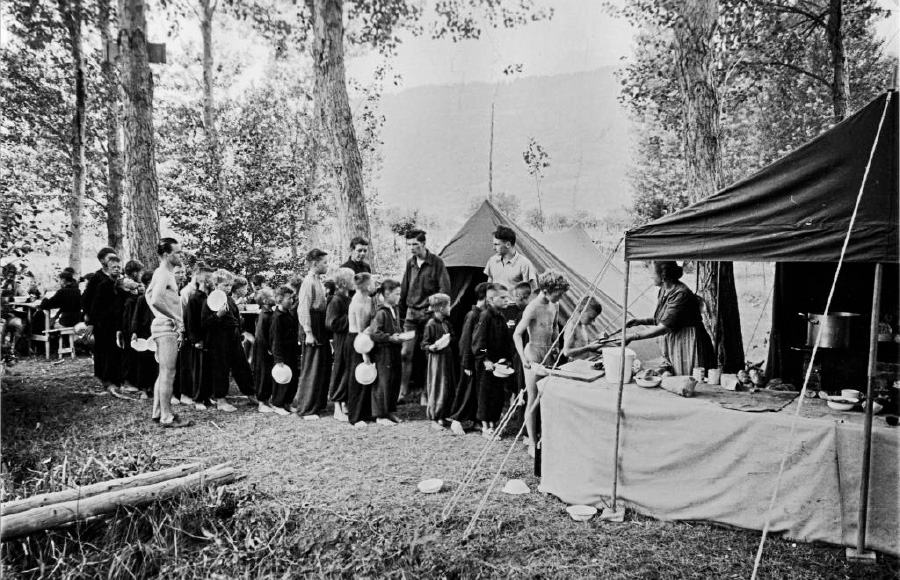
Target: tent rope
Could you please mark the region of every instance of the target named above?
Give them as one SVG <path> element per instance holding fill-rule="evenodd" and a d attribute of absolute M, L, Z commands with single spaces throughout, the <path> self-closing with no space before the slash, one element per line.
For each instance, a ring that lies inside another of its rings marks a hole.
<path fill-rule="evenodd" d="M 767 510 L 766 519 L 752 571 L 751 580 L 756 580 L 765 544 L 771 523 L 772 514 L 784 472 L 789 452 L 793 444 L 797 421 L 806 395 L 808 384 L 821 341 L 824 334 L 820 332 L 817 336 L 798 400 L 798 404 L 792 420 L 789 438 L 785 446 L 770 503 Z M 885 103 L 857 196 L 847 232 L 844 238 L 840 255 L 824 311 L 825 317 L 829 313 L 836 286 L 846 253 L 874 156 L 879 142 L 882 129 L 890 102 L 890 92 L 885 96 Z"/>
<path fill-rule="evenodd" d="M 500 439 L 500 435 L 507 425 L 515 410 L 524 401 L 524 391 L 519 393 L 515 405 L 511 405 L 490 439 L 483 447 L 452 496 L 448 500 L 442 511 L 442 521 L 446 521 L 460 500 L 465 490 L 474 480 L 477 472 L 487 459 L 489 449 Z M 570 324 L 579 319 L 581 314 L 588 304 L 594 290 L 608 269 L 611 262 L 624 240 L 624 236 L 619 239 L 614 249 L 608 256 L 603 266 L 589 286 L 582 303 L 576 303 L 576 308 L 563 327 L 551 343 L 556 344 L 563 335 Z M 532 405 L 531 403 L 526 410 L 526 415 L 533 411 L 541 397 L 539 392 Z M 505 461 L 504 461 L 488 490 L 486 497 L 490 494 L 499 475 L 502 471 Z M 544 366 L 553 350 L 549 350 L 539 365 Z M 480 514 L 480 510 L 478 510 L 467 531 L 472 527 Z M 511 449 L 515 447 L 518 437 L 521 433 L 521 429 L 512 443 Z M 553 365 L 557 365 L 562 355 L 561 349 Z"/>
<path fill-rule="evenodd" d="M 774 288 L 774 284 L 773 284 L 762 307 L 760 314 L 757 320 L 753 331 L 748 341 L 744 348 L 744 351 L 747 352 L 752 344 L 754 338 L 758 329 L 762 319 L 765 314 L 768 304 L 773 294 Z"/>

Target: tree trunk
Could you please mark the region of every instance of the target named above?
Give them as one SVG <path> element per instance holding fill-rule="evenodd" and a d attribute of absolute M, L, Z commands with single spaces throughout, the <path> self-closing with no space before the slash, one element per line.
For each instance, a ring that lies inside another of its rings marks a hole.
<path fill-rule="evenodd" d="M 716 85 L 713 73 L 714 47 L 713 40 L 718 22 L 718 0 L 686 0 L 675 4 L 680 14 L 675 26 L 676 69 L 682 102 L 684 124 L 682 137 L 685 154 L 687 182 L 690 202 L 694 203 L 715 193 L 721 185 L 722 177 L 719 104 Z M 704 306 L 704 322 L 716 348 L 720 365 L 729 373 L 744 367 L 744 356 L 736 291 L 731 263 L 698 262 L 699 294 Z"/>
<path fill-rule="evenodd" d="M 212 48 L 212 25 L 217 3 L 209 0 L 200 0 L 201 16 L 201 27 L 203 50 L 202 66 L 203 70 L 203 115 L 211 170 L 213 174 L 212 179 L 218 193 L 216 205 L 216 210 L 219 224 L 223 220 L 227 207 L 227 201 L 225 195 L 225 186 L 222 175 L 222 163 L 220 143 L 216 126 L 216 116 L 214 96 L 214 64 Z"/>
<path fill-rule="evenodd" d="M 842 0 L 829 0 L 828 16 L 825 29 L 827 41 L 830 49 L 832 68 L 832 96 L 833 110 L 835 121 L 839 122 L 845 118 L 849 96 L 849 76 L 847 72 L 847 60 L 844 46 L 842 26 L 843 13 Z"/>
<path fill-rule="evenodd" d="M 75 107 L 72 119 L 71 140 L 72 190 L 68 205 L 70 218 L 70 231 L 69 266 L 80 272 L 83 244 L 85 180 L 85 122 L 86 94 L 84 68 L 82 25 L 82 6 L 80 0 L 70 3 L 60 0 L 58 5 L 60 13 L 68 31 L 74 76 L 74 85 Z"/>
<path fill-rule="evenodd" d="M 153 126 L 153 82 L 148 60 L 146 32 L 145 4 L 143 0 L 124 0 L 120 16 L 120 37 L 122 85 L 124 96 L 124 151 L 125 183 L 129 214 L 127 235 L 130 258 L 141 261 L 146 268 L 155 268 L 158 261 L 155 250 L 159 235 L 159 214 L 158 187 L 155 163 L 155 148 Z"/>
<path fill-rule="evenodd" d="M 106 137 L 107 181 L 106 207 L 107 219 L 107 244 L 116 250 L 118 255 L 124 255 L 123 210 L 123 181 L 122 152 L 120 127 L 121 119 L 119 109 L 119 90 L 117 68 L 118 57 L 114 60 L 104 58 L 101 64 L 101 70 L 104 81 L 104 118 Z M 99 22 L 103 47 L 109 46 L 112 39 L 110 29 L 110 0 L 99 0 Z"/>
<path fill-rule="evenodd" d="M 315 85 L 314 92 L 318 130 L 324 150 L 330 155 L 330 169 L 335 181 L 338 216 L 343 237 L 362 236 L 372 242 L 366 199 L 363 191 L 362 160 L 353 123 L 346 84 L 344 54 L 343 0 L 312 0 L 314 37 L 312 51 L 315 73 Z M 370 260 L 374 257 L 374 247 L 370 245 Z"/>

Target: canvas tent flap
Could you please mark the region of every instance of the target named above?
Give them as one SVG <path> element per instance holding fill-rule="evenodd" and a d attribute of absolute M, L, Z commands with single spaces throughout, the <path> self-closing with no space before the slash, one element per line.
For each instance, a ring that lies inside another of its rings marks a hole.
<path fill-rule="evenodd" d="M 627 232 L 625 242 L 625 260 L 677 259 L 719 261 L 838 261 L 882 115 L 887 108 L 845 258 L 849 262 L 898 262 L 898 215 L 900 205 L 898 187 L 898 96 L 895 90 L 878 97 L 858 112 L 810 142 L 744 180 L 700 202 Z"/>
<path fill-rule="evenodd" d="M 453 322 L 460 322 L 469 306 L 460 301 L 463 292 L 471 292 L 471 288 L 479 281 L 484 279 L 482 272 L 489 258 L 493 255 L 492 234 L 498 225 L 504 225 L 513 229 L 517 237 L 516 249 L 530 259 L 539 273 L 552 269 L 560 271 L 570 282 L 571 288 L 561 301 L 561 312 L 566 318 L 575 310 L 576 302 L 588 293 L 592 282 L 565 261 L 565 256 L 558 256 L 549 250 L 530 234 L 510 219 L 489 201 L 485 201 L 476 212 L 447 244 L 439 254 L 444 261 L 450 275 L 454 295 L 452 302 L 462 304 L 460 308 L 454 307 Z M 595 324 L 596 329 L 612 332 L 621 326 L 622 308 L 616 300 L 595 286 L 591 292 L 603 306 L 603 311 Z M 661 357 L 660 350 L 654 341 L 641 341 L 630 346 L 642 361 L 655 361 Z"/>
<path fill-rule="evenodd" d="M 598 288 L 607 294 L 618 299 L 623 296 L 625 275 L 618 264 L 623 263 L 623 254 L 619 253 L 612 257 L 602 277 L 597 279 L 608 258 L 594 242 L 588 233 L 581 225 L 565 230 L 540 234 L 538 239 L 546 248 L 558 256 L 564 256 L 565 262 L 589 280 L 598 279 L 597 284 Z M 632 272 L 629 290 L 629 311 L 638 318 L 652 318 L 655 312 L 657 288 L 639 287 Z"/>

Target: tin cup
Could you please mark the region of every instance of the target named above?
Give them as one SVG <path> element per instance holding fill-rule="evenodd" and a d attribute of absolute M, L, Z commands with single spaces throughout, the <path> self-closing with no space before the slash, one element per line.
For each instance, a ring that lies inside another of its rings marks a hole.
<path fill-rule="evenodd" d="M 703 382 L 705 375 L 705 369 L 702 367 L 694 367 L 692 371 L 692 377 L 698 382 Z"/>
<path fill-rule="evenodd" d="M 707 372 L 707 383 L 710 385 L 719 385 L 721 377 L 722 372 L 720 368 L 710 368 Z"/>

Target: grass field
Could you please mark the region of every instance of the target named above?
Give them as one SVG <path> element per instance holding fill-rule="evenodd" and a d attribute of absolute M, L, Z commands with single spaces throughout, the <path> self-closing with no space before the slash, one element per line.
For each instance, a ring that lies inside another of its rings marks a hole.
<path fill-rule="evenodd" d="M 630 512 L 624 524 L 571 522 L 561 501 L 538 493 L 527 454 L 516 449 L 499 484 L 513 477 L 523 478 L 534 491 L 522 497 L 493 493 L 471 539 L 464 543 L 460 537 L 506 450 L 508 439 L 494 448 L 475 486 L 446 523 L 439 520 L 442 507 L 485 442 L 474 434 L 461 438 L 431 430 L 419 406 L 404 406 L 404 423 L 395 428 L 354 429 L 329 419 L 313 423 L 257 413 L 251 406 L 238 403 L 238 413 L 184 412 L 196 425 L 186 430 L 164 431 L 149 420 L 149 404 L 90 393 L 90 359 L 54 363 L 31 359 L 18 364 L 3 381 L 2 402 L 3 498 L 8 499 L 141 472 L 199 459 L 232 460 L 243 479 L 225 488 L 192 494 L 139 509 L 123 509 L 114 517 L 3 544 L 3 577 L 16 578 L 280 578 L 307 577 L 380 578 L 749 578 L 760 533 L 696 523 L 656 521 Z M 898 578 L 898 560 L 886 557 L 874 568 L 846 562 L 842 547 L 799 544 L 772 537 L 767 544 L 760 578 L 781 579 Z M 417 482 L 436 476 L 447 481 L 444 493 L 423 496 L 416 491 Z"/>

